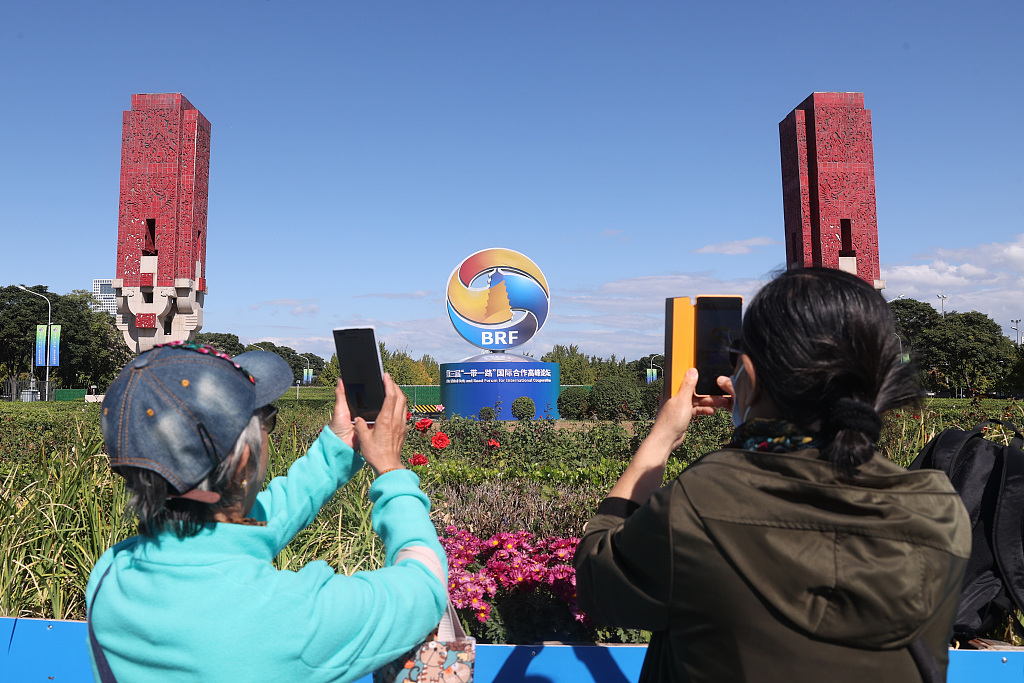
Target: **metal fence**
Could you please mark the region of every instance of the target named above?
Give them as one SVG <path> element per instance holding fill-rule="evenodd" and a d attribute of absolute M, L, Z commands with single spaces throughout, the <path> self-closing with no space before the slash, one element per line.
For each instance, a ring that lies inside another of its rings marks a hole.
<path fill-rule="evenodd" d="M 33 385 L 30 380 L 19 381 L 14 377 L 11 377 L 0 383 L 0 401 L 40 401 L 46 399 L 46 389 L 45 382 L 36 381 Z"/>

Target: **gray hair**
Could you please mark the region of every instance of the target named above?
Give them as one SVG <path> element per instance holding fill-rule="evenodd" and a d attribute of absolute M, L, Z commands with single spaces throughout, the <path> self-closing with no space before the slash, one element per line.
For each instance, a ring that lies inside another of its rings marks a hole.
<path fill-rule="evenodd" d="M 209 504 L 174 496 L 174 490 L 163 477 L 153 470 L 123 465 L 117 468 L 132 493 L 127 507 L 138 517 L 138 532 L 145 536 L 154 537 L 163 530 L 171 528 L 180 539 L 196 535 L 205 524 L 213 521 L 216 512 L 236 505 L 244 500 L 246 487 L 242 482 L 247 480 L 250 485 L 261 486 L 262 482 L 256 481 L 262 451 L 261 412 L 257 411 L 240 434 L 230 454 L 202 481 L 195 488 L 220 494 L 221 498 L 217 503 Z M 249 457 L 242 471 L 237 471 L 247 445 L 249 449 Z"/>

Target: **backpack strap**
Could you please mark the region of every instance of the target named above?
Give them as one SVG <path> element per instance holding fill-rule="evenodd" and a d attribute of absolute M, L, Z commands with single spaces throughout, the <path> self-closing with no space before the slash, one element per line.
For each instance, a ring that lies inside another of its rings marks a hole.
<path fill-rule="evenodd" d="M 1015 434 L 1009 445 L 1002 448 L 1003 467 L 997 506 L 995 511 L 993 548 L 995 557 L 1009 593 L 1018 609 L 1024 606 L 1024 513 L 1024 437 L 1014 425 L 1001 421 L 990 421 L 997 422 Z"/>
<path fill-rule="evenodd" d="M 113 565 L 112 561 L 101 577 L 99 582 L 90 602 L 87 618 L 88 633 L 92 652 L 101 683 L 116 683 L 116 679 L 113 674 L 104 652 L 100 646 L 94 632 L 91 615 L 96 596 L 102 586 L 103 582 Z"/>
<path fill-rule="evenodd" d="M 909 466 L 907 470 L 932 469 L 941 470 L 951 477 L 955 468 L 959 465 L 961 453 L 967 443 L 971 438 L 980 434 L 980 426 L 973 430 L 967 431 L 951 428 L 944 430 L 934 437 L 924 446 L 919 454 Z"/>
<path fill-rule="evenodd" d="M 910 643 L 908 649 L 921 676 L 922 683 L 945 683 L 946 679 L 945 672 L 940 668 L 935 656 L 926 643 L 923 637 L 919 637 Z"/>

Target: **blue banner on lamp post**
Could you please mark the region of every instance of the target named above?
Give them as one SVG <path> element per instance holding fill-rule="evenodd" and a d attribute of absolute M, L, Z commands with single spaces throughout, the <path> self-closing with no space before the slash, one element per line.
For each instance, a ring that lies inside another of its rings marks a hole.
<path fill-rule="evenodd" d="M 59 354 L 61 330 L 61 325 L 57 324 L 58 325 L 51 325 L 49 339 L 49 365 L 53 367 L 59 366 Z"/>
<path fill-rule="evenodd" d="M 38 367 L 47 365 L 46 355 L 47 343 L 46 325 L 36 325 L 36 332 L 35 357 L 35 365 Z"/>

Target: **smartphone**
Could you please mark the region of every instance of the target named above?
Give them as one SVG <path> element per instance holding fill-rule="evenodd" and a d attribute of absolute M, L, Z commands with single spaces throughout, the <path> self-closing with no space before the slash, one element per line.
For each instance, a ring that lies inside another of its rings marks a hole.
<path fill-rule="evenodd" d="M 742 296 L 697 296 L 695 304 L 694 348 L 695 364 L 699 374 L 695 394 L 699 396 L 720 395 L 726 393 L 717 385 L 717 377 L 722 376 L 730 376 L 734 370 L 730 357 L 730 349 L 735 348 L 740 338 L 742 327 Z"/>
<path fill-rule="evenodd" d="M 382 407 L 385 394 L 383 380 L 383 369 L 378 344 L 375 338 L 375 328 L 371 326 L 337 328 L 333 330 L 340 373 L 344 383 L 346 397 L 352 418 L 361 417 L 368 422 L 374 422 Z"/>

